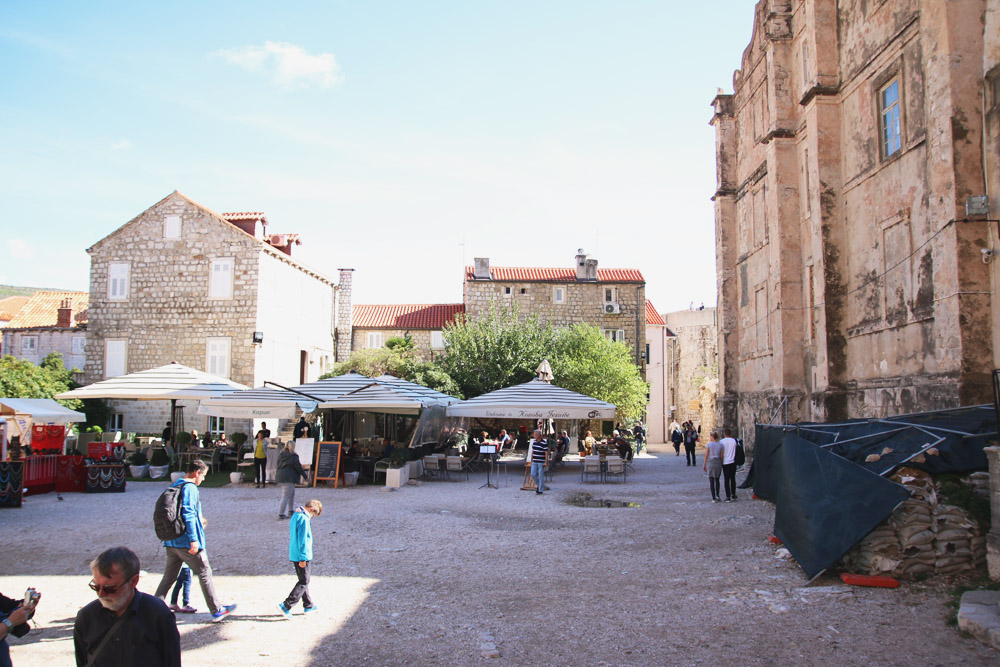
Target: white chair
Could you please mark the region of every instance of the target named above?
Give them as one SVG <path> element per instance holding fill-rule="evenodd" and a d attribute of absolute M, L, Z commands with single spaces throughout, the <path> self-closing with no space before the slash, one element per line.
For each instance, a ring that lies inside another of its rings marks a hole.
<path fill-rule="evenodd" d="M 435 456 L 426 456 L 423 458 L 424 476 L 429 478 L 437 476 L 437 475 L 441 470 L 439 463 L 439 458 Z"/>
<path fill-rule="evenodd" d="M 620 478 L 623 483 L 627 480 L 627 468 L 626 463 L 620 456 L 610 456 L 606 458 L 605 481 L 607 481 L 612 476 Z"/>
<path fill-rule="evenodd" d="M 583 457 L 581 465 L 581 482 L 586 481 L 586 477 L 589 475 L 595 475 L 599 481 L 603 479 L 603 473 L 601 467 L 600 455 L 590 455 Z"/>
<path fill-rule="evenodd" d="M 469 476 L 468 470 L 463 465 L 463 459 L 459 456 L 448 456 L 446 459 L 446 471 L 450 477 L 450 472 L 465 473 L 468 480 Z"/>

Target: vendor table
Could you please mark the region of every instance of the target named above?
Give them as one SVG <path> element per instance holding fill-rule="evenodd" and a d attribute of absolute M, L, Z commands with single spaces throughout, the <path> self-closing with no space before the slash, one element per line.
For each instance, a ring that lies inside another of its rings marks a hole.
<path fill-rule="evenodd" d="M 86 482 L 85 493 L 99 493 L 122 492 L 126 491 L 126 473 L 124 464 L 95 464 L 86 466 Z"/>
<path fill-rule="evenodd" d="M 0 461 L 0 508 L 5 507 L 9 507 L 20 508 L 22 503 L 24 461 Z"/>

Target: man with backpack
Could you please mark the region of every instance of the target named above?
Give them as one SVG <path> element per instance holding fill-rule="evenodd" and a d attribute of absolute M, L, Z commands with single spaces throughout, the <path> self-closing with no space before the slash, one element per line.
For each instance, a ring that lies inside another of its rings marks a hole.
<path fill-rule="evenodd" d="M 186 476 L 169 487 L 161 496 L 154 511 L 154 523 L 157 533 L 166 548 L 166 563 L 161 581 L 154 595 L 163 600 L 177 577 L 182 564 L 187 564 L 198 579 L 205 599 L 211 612 L 211 622 L 220 622 L 235 610 L 236 605 L 222 605 L 217 598 L 213 584 L 211 568 L 207 554 L 204 528 L 207 524 L 202 514 L 198 487 L 204 480 L 208 470 L 207 464 L 201 460 L 195 460 L 188 464 Z"/>
<path fill-rule="evenodd" d="M 724 480 L 724 488 L 726 496 L 726 502 L 734 502 L 737 500 L 736 489 L 736 470 L 738 465 L 736 461 L 737 453 L 737 441 L 732 437 L 730 428 L 724 428 L 724 436 L 720 442 L 723 446 L 722 469 Z"/>

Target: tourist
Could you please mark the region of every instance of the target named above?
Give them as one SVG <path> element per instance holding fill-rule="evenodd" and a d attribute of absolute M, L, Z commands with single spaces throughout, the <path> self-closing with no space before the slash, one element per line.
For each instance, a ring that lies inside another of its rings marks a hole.
<path fill-rule="evenodd" d="M 535 481 L 536 485 L 536 494 L 542 495 L 544 488 L 544 473 L 549 457 L 549 450 L 546 442 L 540 429 L 536 429 L 533 433 L 533 441 L 530 443 L 528 461 L 530 462 L 530 475 Z"/>
<path fill-rule="evenodd" d="M 688 421 L 683 434 L 683 440 L 686 456 L 686 464 L 692 466 L 696 466 L 696 457 L 695 452 L 697 443 L 699 439 L 699 435 L 695 429 L 692 422 Z"/>
<path fill-rule="evenodd" d="M 586 431 L 584 442 L 584 455 L 591 455 L 596 453 L 596 441 L 593 436 L 591 431 Z"/>
<path fill-rule="evenodd" d="M 310 567 L 313 556 L 311 525 L 311 519 L 320 516 L 323 508 L 321 501 L 314 499 L 307 502 L 303 507 L 299 507 L 292 516 L 289 527 L 289 559 L 292 563 L 297 577 L 297 582 L 286 599 L 278 605 L 280 611 L 288 619 L 292 618 L 291 610 L 301 598 L 305 613 L 316 611 L 317 606 L 311 598 L 308 586 L 310 579 Z"/>
<path fill-rule="evenodd" d="M 13 599 L 0 594 L 0 634 L 0 667 L 8 667 L 12 666 L 7 638 L 11 634 L 18 637 L 22 637 L 28 633 L 30 628 L 26 622 L 33 616 L 40 594 L 25 606 L 23 599 Z"/>
<path fill-rule="evenodd" d="M 73 628 L 73 639 L 77 665 L 140 665 L 144 667 L 181 666 L 180 640 L 174 616 L 162 600 L 135 590 L 140 576 L 140 562 L 135 553 L 125 546 L 107 549 L 90 563 L 93 580 L 90 585 L 99 597 L 78 611 Z M 167 585 L 173 581 L 175 574 L 169 580 Z"/>
<path fill-rule="evenodd" d="M 703 471 L 708 473 L 712 498 L 713 503 L 720 502 L 720 477 L 722 470 L 722 458 L 724 446 L 718 440 L 719 434 L 717 430 L 713 430 L 710 434 L 710 440 L 705 446 L 705 455 L 703 465 Z"/>
<path fill-rule="evenodd" d="M 635 438 L 636 446 L 636 454 L 641 453 L 646 433 L 641 421 L 638 421 L 636 426 L 633 430 L 633 434 Z"/>
<path fill-rule="evenodd" d="M 304 416 L 300 416 L 300 420 L 296 424 L 293 430 L 293 436 L 295 439 L 311 437 L 311 429 Z"/>
<path fill-rule="evenodd" d="M 726 502 L 734 502 L 737 500 L 736 489 L 736 480 L 735 478 L 737 465 L 735 460 L 737 443 L 735 439 L 731 437 L 731 428 L 724 428 L 724 436 L 721 441 L 723 448 L 722 467 L 726 497 Z"/>
<path fill-rule="evenodd" d="M 170 610 L 176 613 L 195 613 L 197 610 L 189 604 L 190 599 L 191 577 L 191 573 L 190 568 L 186 565 L 182 565 L 181 569 L 178 575 L 171 597 Z M 178 607 L 178 597 L 182 590 L 183 594 L 182 599 L 183 607 Z"/>
<path fill-rule="evenodd" d="M 188 464 L 186 476 L 172 485 L 181 487 L 181 515 L 185 523 L 186 533 L 172 540 L 162 542 L 166 549 L 166 561 L 162 578 L 155 592 L 157 598 L 164 599 L 169 588 L 176 580 L 182 565 L 187 564 L 191 569 L 193 575 L 198 577 L 202 592 L 211 613 L 212 622 L 221 621 L 235 610 L 236 605 L 221 605 L 216 595 L 208 556 L 204 529 L 207 525 L 202 513 L 198 487 L 204 480 L 208 470 L 207 464 L 201 460 L 195 460 Z"/>
<path fill-rule="evenodd" d="M 570 444 L 570 440 L 567 431 L 563 430 L 560 435 L 558 439 L 558 457 L 560 460 L 567 455 Z"/>
<path fill-rule="evenodd" d="M 266 488 L 266 468 L 267 460 L 266 456 L 267 442 L 270 437 L 270 432 L 266 426 L 266 422 L 262 422 L 261 428 L 257 433 L 255 437 L 254 459 L 256 488 Z"/>
<path fill-rule="evenodd" d="M 171 444 L 172 432 L 172 421 L 167 421 L 165 426 L 161 434 L 161 439 L 164 446 Z"/>
<path fill-rule="evenodd" d="M 684 438 L 680 425 L 675 422 L 671 423 L 671 441 L 675 450 L 675 456 L 679 456 L 680 448 Z"/>
<path fill-rule="evenodd" d="M 279 457 L 275 477 L 275 481 L 281 488 L 282 493 L 279 505 L 279 520 L 287 519 L 291 513 L 294 506 L 295 485 L 300 478 L 308 481 L 308 476 L 302 466 L 299 458 L 295 451 L 295 444 L 294 441 L 285 444 L 284 448 Z"/>

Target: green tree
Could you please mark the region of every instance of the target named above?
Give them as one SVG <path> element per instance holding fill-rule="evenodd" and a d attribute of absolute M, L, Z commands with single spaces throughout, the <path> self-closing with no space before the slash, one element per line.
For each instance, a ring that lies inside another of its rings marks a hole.
<path fill-rule="evenodd" d="M 634 363 L 631 350 L 622 342 L 610 342 L 598 328 L 584 324 L 578 324 L 560 334 L 555 341 L 549 359 L 554 375 L 554 384 L 614 404 L 619 418 L 625 420 L 641 418 L 647 404 L 648 384 L 642 379 L 640 370 Z"/>
<path fill-rule="evenodd" d="M 64 368 L 62 355 L 57 352 L 52 352 L 44 358 L 40 365 L 36 366 L 29 361 L 7 355 L 0 358 L 0 395 L 15 398 L 52 398 L 57 394 L 68 390 L 76 386 L 72 379 L 72 371 Z M 77 409 L 83 404 L 77 400 L 59 401 L 68 408 Z"/>
<path fill-rule="evenodd" d="M 520 322 L 518 305 L 500 309 L 494 301 L 484 316 L 474 322 L 458 315 L 454 324 L 445 327 L 443 335 L 446 351 L 438 360 L 439 365 L 454 381 L 464 397 L 471 398 L 500 388 L 527 381 L 534 377 L 534 370 L 553 345 L 554 337 L 551 327 L 541 323 L 535 314 Z"/>
<path fill-rule="evenodd" d="M 385 348 L 359 350 L 354 352 L 348 360 L 335 364 L 332 371 L 323 375 L 320 379 L 336 376 L 353 371 L 371 377 L 388 374 L 417 383 L 448 394 L 457 396 L 458 386 L 435 362 L 422 362 L 418 360 L 412 338 L 408 336 L 387 339 Z"/>

